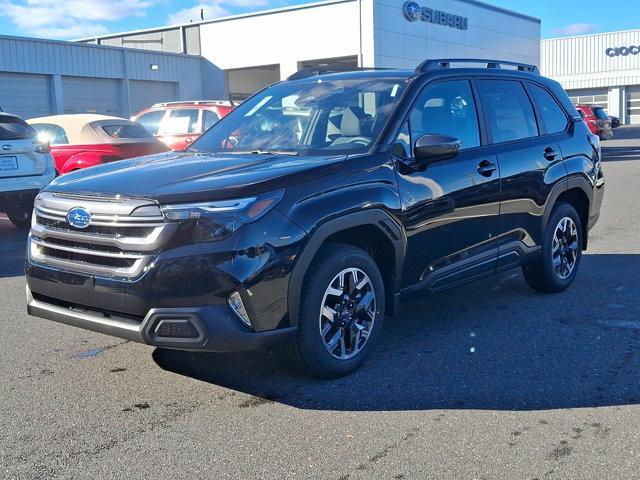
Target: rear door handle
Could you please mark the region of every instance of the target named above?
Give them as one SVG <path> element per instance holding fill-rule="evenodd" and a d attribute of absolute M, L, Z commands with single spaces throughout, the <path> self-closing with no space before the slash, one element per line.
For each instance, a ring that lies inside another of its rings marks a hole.
<path fill-rule="evenodd" d="M 550 161 L 555 159 L 558 154 L 552 147 L 546 147 L 544 151 L 544 157 L 548 160 Z"/>
<path fill-rule="evenodd" d="M 485 177 L 489 177 L 492 176 L 493 172 L 497 170 L 497 165 L 487 160 L 482 160 L 478 165 L 477 170 L 479 174 Z"/>

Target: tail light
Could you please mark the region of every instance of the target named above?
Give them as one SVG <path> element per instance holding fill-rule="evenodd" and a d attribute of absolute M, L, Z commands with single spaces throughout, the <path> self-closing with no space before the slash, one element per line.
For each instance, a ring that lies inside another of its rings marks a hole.
<path fill-rule="evenodd" d="M 49 154 L 51 151 L 51 147 L 49 142 L 39 142 L 37 143 L 36 144 L 35 151 L 36 153 L 45 154 Z"/>

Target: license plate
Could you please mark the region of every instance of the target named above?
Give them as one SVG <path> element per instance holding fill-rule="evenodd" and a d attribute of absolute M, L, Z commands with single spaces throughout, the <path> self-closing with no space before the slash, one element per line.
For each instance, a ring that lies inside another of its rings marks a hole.
<path fill-rule="evenodd" d="M 18 164 L 17 157 L 13 156 L 0 156 L 0 171 L 5 171 L 18 170 Z"/>

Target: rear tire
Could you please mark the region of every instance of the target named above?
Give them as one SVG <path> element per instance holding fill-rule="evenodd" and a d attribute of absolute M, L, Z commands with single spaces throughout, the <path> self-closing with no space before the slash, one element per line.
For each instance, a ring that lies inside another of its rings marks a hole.
<path fill-rule="evenodd" d="M 8 219 L 18 228 L 22 229 L 26 229 L 30 228 L 31 224 L 32 210 L 13 210 L 15 211 L 6 212 Z"/>
<path fill-rule="evenodd" d="M 584 240 L 581 219 L 573 206 L 567 203 L 559 202 L 554 208 L 549 219 L 543 239 L 542 250 L 538 258 L 535 262 L 526 265 L 522 268 L 525 280 L 532 288 L 545 293 L 558 293 L 567 289 L 574 281 L 578 271 L 582 255 L 582 249 Z"/>
<path fill-rule="evenodd" d="M 305 276 L 302 292 L 297 337 L 295 341 L 286 347 L 284 353 L 288 360 L 309 375 L 321 378 L 334 378 L 351 373 L 361 365 L 374 348 L 383 324 L 385 308 L 385 296 L 383 279 L 375 262 L 367 253 L 356 247 L 340 244 L 329 244 L 321 248 Z"/>

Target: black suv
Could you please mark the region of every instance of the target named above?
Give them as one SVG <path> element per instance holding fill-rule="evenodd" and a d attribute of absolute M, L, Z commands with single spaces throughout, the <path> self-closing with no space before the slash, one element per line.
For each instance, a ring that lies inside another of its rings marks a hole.
<path fill-rule="evenodd" d="M 155 346 L 196 351 L 230 351 L 282 346 L 290 359 L 314 375 L 329 377 L 351 373 L 375 347 L 385 314 L 392 314 L 400 299 L 416 291 L 436 292 L 520 266 L 529 285 L 543 292 L 561 292 L 574 281 L 590 229 L 597 221 L 604 188 L 598 137 L 593 136 L 559 84 L 539 75 L 536 67 L 496 61 L 429 60 L 413 71 L 373 70 L 314 75 L 303 71 L 254 95 L 209 130 L 187 150 L 102 165 L 59 177 L 36 198 L 26 271 L 28 310 L 33 315 Z"/>

